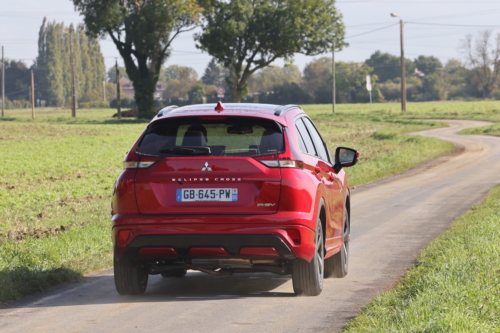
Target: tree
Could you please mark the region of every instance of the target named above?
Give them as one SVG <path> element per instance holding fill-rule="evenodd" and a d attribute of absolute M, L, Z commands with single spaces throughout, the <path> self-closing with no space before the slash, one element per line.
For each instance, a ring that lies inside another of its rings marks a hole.
<path fill-rule="evenodd" d="M 116 85 L 116 68 L 115 66 L 108 68 L 107 74 L 108 82 L 115 83 Z M 118 66 L 120 78 L 122 78 L 129 79 L 127 75 L 126 70 L 124 67 Z"/>
<path fill-rule="evenodd" d="M 178 99 L 182 101 L 187 100 L 189 98 L 188 94 L 192 87 L 198 83 L 197 80 L 198 75 L 195 69 L 185 66 L 173 65 L 166 68 L 164 72 L 167 86 L 164 92 L 163 97 L 167 100 L 172 101 L 172 99 Z"/>
<path fill-rule="evenodd" d="M 6 59 L 5 62 L 5 94 L 8 99 L 12 100 L 16 100 L 29 99 L 29 92 L 31 83 L 30 78 L 30 71 L 26 65 L 26 64 L 21 61 L 16 61 L 12 60 L 10 61 Z M 1 94 L 0 97 L 1 100 Z"/>
<path fill-rule="evenodd" d="M 85 26 L 87 33 L 94 37 L 104 37 L 107 33 L 114 43 L 123 59 L 128 76 L 132 80 L 135 92 L 135 98 L 139 111 L 139 117 L 150 118 L 155 115 L 155 105 L 154 94 L 162 65 L 169 55 L 171 43 L 179 33 L 193 29 L 201 9 L 194 0 L 72 0 L 76 7 L 84 17 Z"/>
<path fill-rule="evenodd" d="M 338 50 L 344 47 L 344 25 L 341 20 L 342 16 L 334 6 L 335 0 L 213 0 L 213 6 L 204 13 L 203 32 L 195 36 L 197 47 L 207 52 L 231 72 L 227 81 L 232 91 L 231 98 L 233 102 L 239 102 L 247 90 L 247 82 L 251 75 L 258 70 L 268 66 L 278 58 L 291 59 L 295 53 L 302 53 L 308 55 L 315 55 L 331 51 L 334 39 Z"/>
<path fill-rule="evenodd" d="M 417 69 L 427 75 L 433 74 L 438 68 L 442 68 L 443 66 L 441 62 L 438 58 L 432 56 L 428 56 L 420 55 L 414 60 L 414 64 L 415 64 Z"/>
<path fill-rule="evenodd" d="M 205 96 L 205 91 L 202 83 L 198 82 L 197 84 L 192 87 L 188 93 L 189 102 L 192 104 L 202 104 Z"/>
<path fill-rule="evenodd" d="M 79 99 L 86 95 L 88 91 L 102 89 L 102 83 L 105 73 L 104 61 L 98 41 L 87 37 L 83 32 L 83 26 L 79 25 L 75 28 L 72 24 L 66 28 L 63 23 L 48 22 L 44 19 L 39 32 L 38 53 L 34 66 L 36 83 L 39 88 L 35 90 L 37 98 L 48 100 L 49 104 L 63 105 L 71 99 L 71 80 L 70 45 L 72 40 L 73 46 L 76 92 Z"/>
<path fill-rule="evenodd" d="M 332 59 L 329 57 L 322 57 L 311 62 L 306 65 L 303 71 L 303 78 L 301 84 L 304 90 L 310 94 L 313 98 L 314 103 L 331 103 L 333 97 L 332 82 Z"/>
<path fill-rule="evenodd" d="M 388 80 L 393 80 L 401 76 L 401 68 L 400 57 L 395 56 L 388 53 L 383 53 L 380 51 L 376 51 L 365 62 L 369 66 L 373 69 L 373 74 L 377 75 L 379 79 L 379 82 L 385 82 Z M 415 64 L 409 59 L 405 59 L 405 67 L 407 76 L 413 73 L 415 68 Z"/>
<path fill-rule="evenodd" d="M 264 68 L 256 72 L 248 81 L 249 91 L 253 93 L 266 92 L 270 92 L 274 90 L 274 87 L 283 85 L 286 83 L 300 83 L 301 77 L 300 69 L 296 66 L 292 64 L 290 64 L 283 67 L 276 66 L 272 66 Z"/>
<path fill-rule="evenodd" d="M 203 75 L 201 79 L 203 84 L 208 85 L 222 86 L 225 82 L 225 78 L 228 74 L 224 67 L 218 64 L 215 58 L 212 58 L 207 66 Z"/>
<path fill-rule="evenodd" d="M 369 102 L 369 94 L 366 87 L 366 77 L 370 75 L 372 86 L 372 97 L 374 102 L 380 102 L 383 98 L 377 83 L 378 79 L 377 75 L 371 75 L 373 69 L 364 63 L 347 62 L 338 62 L 336 65 L 336 87 L 337 91 L 336 98 L 338 103 L 364 103 Z"/>
<path fill-rule="evenodd" d="M 462 43 L 462 50 L 465 55 L 468 65 L 473 69 L 474 75 L 473 81 L 477 86 L 477 88 L 482 97 L 490 97 L 492 91 L 495 87 L 498 81 L 500 74 L 500 33 L 497 34 L 496 38 L 492 40 L 492 31 L 483 31 L 483 32 L 478 33 L 475 43 L 472 35 L 466 36 Z"/>
<path fill-rule="evenodd" d="M 171 65 L 165 69 L 165 78 L 167 83 L 172 80 L 186 81 L 187 82 L 196 81 L 198 77 L 198 75 L 195 69 L 190 67 L 184 66 L 175 65 Z"/>
<path fill-rule="evenodd" d="M 300 85 L 295 82 L 286 82 L 281 85 L 274 86 L 272 92 L 264 93 L 259 94 L 259 102 L 263 103 L 278 104 L 308 104 L 312 103 L 312 96 L 303 89 Z"/>

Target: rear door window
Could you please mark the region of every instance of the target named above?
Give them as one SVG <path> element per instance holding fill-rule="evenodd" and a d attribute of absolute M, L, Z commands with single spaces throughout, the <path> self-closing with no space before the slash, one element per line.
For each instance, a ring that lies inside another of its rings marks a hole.
<path fill-rule="evenodd" d="M 178 118 L 168 118 L 162 121 L 155 122 L 148 127 L 147 131 L 138 148 L 138 154 L 169 157 L 182 156 L 259 156 L 283 153 L 284 147 L 282 127 L 272 120 L 250 117 L 180 117 Z"/>

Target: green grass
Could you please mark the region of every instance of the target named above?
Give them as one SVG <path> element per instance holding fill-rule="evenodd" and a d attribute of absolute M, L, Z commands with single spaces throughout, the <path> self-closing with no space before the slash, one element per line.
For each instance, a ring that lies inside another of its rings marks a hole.
<path fill-rule="evenodd" d="M 353 320 L 349 323 L 342 333 L 370 332 L 500 332 L 500 185 L 492 190 L 482 204 L 472 207 L 470 211 L 456 220 L 451 228 L 434 241 L 422 252 L 412 268 L 394 289 L 376 298 Z"/>
<path fill-rule="evenodd" d="M 63 282 L 72 280 L 84 274 L 111 265 L 110 212 L 110 199 L 112 186 L 121 169 L 121 162 L 125 154 L 147 125 L 147 120 L 124 119 L 118 120 L 111 117 L 115 110 L 104 109 L 100 110 L 77 110 L 77 118 L 71 118 L 69 110 L 37 110 L 36 118 L 31 120 L 31 110 L 6 110 L 6 118 L 0 118 L 0 214 L 0 304 Z M 451 145 L 430 138 L 408 137 L 403 133 L 444 125 L 422 121 L 387 113 L 340 112 L 332 116 L 327 106 L 304 106 L 319 128 L 332 151 L 338 146 L 347 146 L 359 149 L 362 154 L 359 164 L 353 168 L 347 169 L 351 186 L 367 182 L 402 171 L 422 162 L 451 151 Z"/>

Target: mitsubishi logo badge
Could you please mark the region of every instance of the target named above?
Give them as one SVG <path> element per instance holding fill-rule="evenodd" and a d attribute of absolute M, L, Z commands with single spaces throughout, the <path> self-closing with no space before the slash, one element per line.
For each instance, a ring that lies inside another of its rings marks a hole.
<path fill-rule="evenodd" d="M 209 166 L 208 162 L 205 162 L 205 167 L 202 168 L 201 171 L 212 171 L 212 170 Z"/>

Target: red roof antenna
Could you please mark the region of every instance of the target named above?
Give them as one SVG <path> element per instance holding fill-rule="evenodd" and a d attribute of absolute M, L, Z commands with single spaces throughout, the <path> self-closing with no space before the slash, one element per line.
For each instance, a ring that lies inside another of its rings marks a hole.
<path fill-rule="evenodd" d="M 225 108 L 221 101 L 219 101 L 216 106 L 214 110 L 217 112 L 222 112 Z"/>

